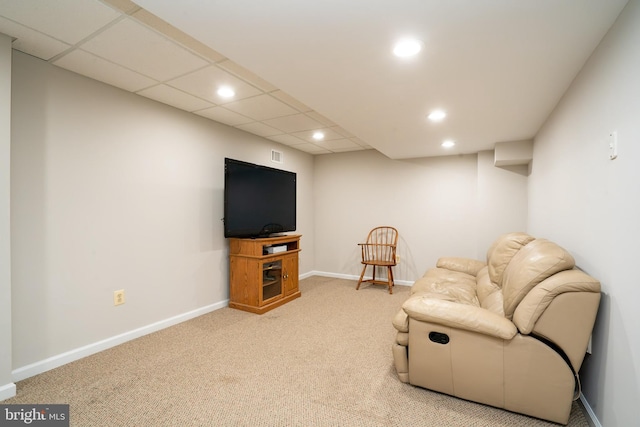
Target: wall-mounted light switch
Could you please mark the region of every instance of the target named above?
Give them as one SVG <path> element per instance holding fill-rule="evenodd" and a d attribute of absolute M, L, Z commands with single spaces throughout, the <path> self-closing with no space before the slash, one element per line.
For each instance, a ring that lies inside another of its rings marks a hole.
<path fill-rule="evenodd" d="M 608 136 L 608 140 L 609 154 L 610 160 L 616 159 L 618 154 L 617 149 L 617 131 L 611 131 Z"/>

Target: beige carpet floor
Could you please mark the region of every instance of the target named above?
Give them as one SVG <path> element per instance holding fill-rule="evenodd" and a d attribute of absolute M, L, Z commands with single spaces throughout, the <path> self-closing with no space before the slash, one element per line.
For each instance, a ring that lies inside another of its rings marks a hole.
<path fill-rule="evenodd" d="M 2 403 L 70 403 L 71 426 L 439 426 L 549 426 L 554 424 L 403 384 L 397 379 L 390 349 L 395 333 L 390 320 L 409 295 L 409 287 L 395 286 L 393 296 L 382 286 L 365 286 L 357 292 L 353 281 L 312 276 L 300 282 L 302 297 L 263 315 L 257 315 L 228 308 L 222 309 L 19 382 L 17 396 Z M 569 426 L 588 426 L 580 405 L 573 404 Z"/>

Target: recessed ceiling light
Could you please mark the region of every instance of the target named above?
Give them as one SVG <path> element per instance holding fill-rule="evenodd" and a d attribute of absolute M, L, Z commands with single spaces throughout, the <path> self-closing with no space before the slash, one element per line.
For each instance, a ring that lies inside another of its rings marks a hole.
<path fill-rule="evenodd" d="M 235 92 L 231 87 L 227 86 L 222 86 L 217 90 L 217 94 L 222 97 L 225 98 L 230 98 L 234 96 L 235 96 Z"/>
<path fill-rule="evenodd" d="M 418 40 L 414 39 L 404 39 L 399 41 L 394 45 L 393 52 L 395 56 L 402 57 L 410 57 L 416 55 L 422 48 L 422 42 Z"/>
<path fill-rule="evenodd" d="M 434 122 L 438 122 L 443 120 L 446 116 L 446 112 L 442 110 L 434 110 L 428 115 L 428 119 Z"/>
<path fill-rule="evenodd" d="M 455 146 L 455 142 L 452 140 L 445 140 L 441 145 L 442 147 L 447 148 L 453 148 L 451 147 Z"/>
<path fill-rule="evenodd" d="M 317 141 L 320 141 L 324 139 L 324 133 L 320 131 L 316 131 L 315 133 L 314 131 L 312 138 Z"/>

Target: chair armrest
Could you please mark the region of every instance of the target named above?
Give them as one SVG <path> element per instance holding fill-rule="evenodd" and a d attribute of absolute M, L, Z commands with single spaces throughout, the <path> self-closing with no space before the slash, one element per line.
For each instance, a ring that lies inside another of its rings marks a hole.
<path fill-rule="evenodd" d="M 459 272 L 465 273 L 473 276 L 477 276 L 478 272 L 487 264 L 481 261 L 472 259 L 455 257 L 443 257 L 437 260 L 436 266 L 437 267 Z"/>
<path fill-rule="evenodd" d="M 403 304 L 402 308 L 411 319 L 428 322 L 479 333 L 499 338 L 510 340 L 516 335 L 517 331 L 515 324 L 508 319 L 480 307 L 458 303 L 432 297 L 428 294 L 419 294 L 411 297 Z"/>

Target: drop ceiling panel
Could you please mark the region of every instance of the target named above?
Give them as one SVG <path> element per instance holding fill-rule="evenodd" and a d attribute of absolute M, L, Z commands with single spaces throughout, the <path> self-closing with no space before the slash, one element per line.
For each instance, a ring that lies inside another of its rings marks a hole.
<path fill-rule="evenodd" d="M 278 135 L 269 137 L 268 139 L 287 145 L 292 146 L 294 146 L 302 144 L 306 144 L 306 141 L 289 134 L 281 134 L 283 135 Z"/>
<path fill-rule="evenodd" d="M 265 123 L 288 133 L 322 128 L 322 124 L 303 114 L 296 114 L 294 115 L 265 120 Z"/>
<path fill-rule="evenodd" d="M 137 92 L 138 94 L 175 107 L 187 111 L 191 112 L 208 108 L 213 106 L 211 103 L 164 84 L 160 84 Z"/>
<path fill-rule="evenodd" d="M 77 73 L 129 91 L 136 91 L 156 83 L 154 80 L 98 57 L 90 53 L 79 50 L 75 50 L 70 53 L 53 62 L 56 65 Z"/>
<path fill-rule="evenodd" d="M 304 143 L 306 144 L 296 145 L 295 147 L 296 149 L 312 154 L 328 154 L 332 152 L 328 150 L 310 143 Z"/>
<path fill-rule="evenodd" d="M 138 24 L 130 19 L 124 19 L 80 46 L 81 48 L 139 73 L 161 81 L 168 80 L 206 66 L 208 62 L 183 48 L 156 32 Z"/>
<path fill-rule="evenodd" d="M 238 128 L 246 131 L 260 136 L 267 137 L 275 135 L 282 134 L 282 131 L 279 130 L 259 122 L 255 122 L 236 126 Z"/>
<path fill-rule="evenodd" d="M 356 144 L 348 139 L 338 139 L 334 140 L 326 141 L 315 143 L 318 145 L 331 151 L 352 151 L 361 149 L 361 147 Z"/>
<path fill-rule="evenodd" d="M 202 97 L 216 104 L 222 104 L 262 94 L 261 91 L 214 65 L 193 72 L 168 82 L 169 85 L 182 90 L 188 93 Z M 216 93 L 217 89 L 222 86 L 228 86 L 234 89 L 236 95 L 231 99 L 226 99 L 221 97 Z"/>
<path fill-rule="evenodd" d="M 225 57 L 211 48 L 196 40 L 152 14 L 141 8 L 140 10 L 132 14 L 131 16 L 163 34 L 168 37 L 180 43 L 184 46 L 191 50 L 214 62 L 224 61 Z"/>
<path fill-rule="evenodd" d="M 306 113 L 307 115 L 321 123 L 323 123 L 326 127 L 330 127 L 336 125 L 332 121 L 320 114 L 315 111 L 311 111 Z"/>
<path fill-rule="evenodd" d="M 34 0 L 24 1 L 0 0 L 0 11 L 3 16 L 57 39 L 70 44 L 75 44 L 87 37 L 121 15 L 118 12 L 96 0 Z"/>
<path fill-rule="evenodd" d="M 269 93 L 274 97 L 282 101 L 296 109 L 301 112 L 309 112 L 312 110 L 308 106 L 297 100 L 281 90 L 276 91 Z"/>
<path fill-rule="evenodd" d="M 324 128 L 322 129 L 316 129 L 324 133 L 323 141 L 335 140 L 340 139 L 344 139 L 345 137 L 332 129 Z M 312 137 L 316 130 L 311 130 L 313 131 L 294 132 L 293 135 L 312 143 L 320 143 Z"/>
<path fill-rule="evenodd" d="M 297 111 L 291 107 L 266 94 L 231 103 L 225 105 L 226 108 L 255 120 L 259 121 L 271 119 L 277 117 L 295 114 Z"/>
<path fill-rule="evenodd" d="M 53 38 L 22 25 L 14 22 L 5 18 L 0 17 L 0 33 L 16 38 L 11 45 L 15 49 L 41 59 L 47 60 L 67 50 L 70 46 Z"/>
<path fill-rule="evenodd" d="M 242 115 L 229 110 L 223 107 L 214 107 L 203 110 L 194 112 L 197 114 L 204 117 L 232 126 L 253 122 L 254 120 L 246 117 Z"/>
<path fill-rule="evenodd" d="M 271 92 L 277 90 L 277 88 L 261 78 L 255 74 L 235 63 L 229 60 L 227 60 L 216 64 L 216 65 L 249 82 L 260 89 L 265 92 Z"/>

